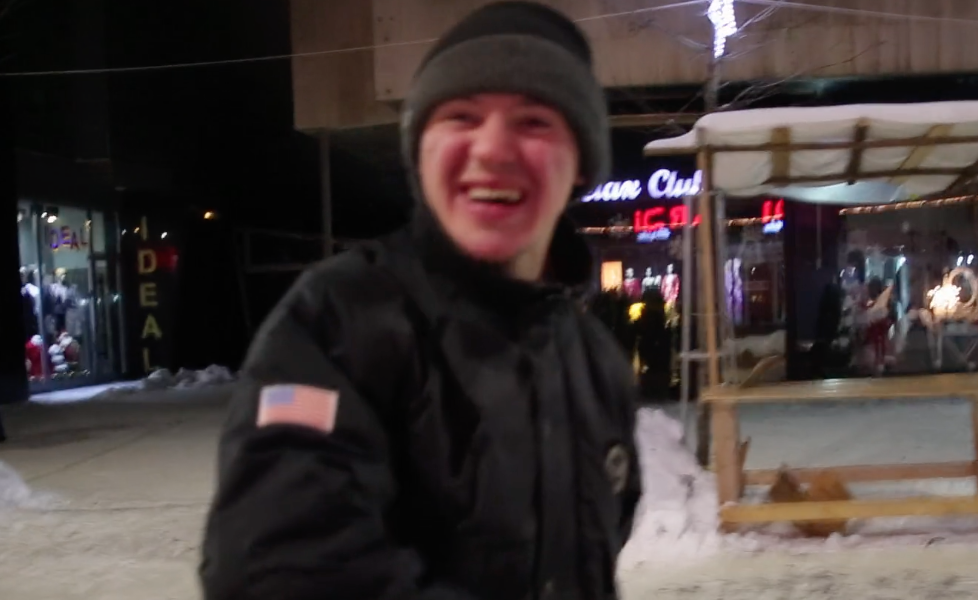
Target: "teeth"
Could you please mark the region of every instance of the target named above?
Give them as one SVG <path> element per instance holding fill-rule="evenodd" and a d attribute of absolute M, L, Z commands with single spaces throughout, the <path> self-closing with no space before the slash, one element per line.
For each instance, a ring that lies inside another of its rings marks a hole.
<path fill-rule="evenodd" d="M 476 188 L 472 188 L 468 193 L 473 200 L 482 201 L 500 202 L 511 203 L 516 203 L 521 200 L 522 195 L 518 190 L 508 189 Z"/>

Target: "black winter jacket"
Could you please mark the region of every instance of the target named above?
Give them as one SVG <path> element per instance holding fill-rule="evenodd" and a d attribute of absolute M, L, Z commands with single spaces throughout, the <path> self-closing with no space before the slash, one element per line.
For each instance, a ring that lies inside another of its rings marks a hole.
<path fill-rule="evenodd" d="M 640 487 L 633 435 L 636 390 L 630 366 L 618 344 L 596 319 L 583 313 L 569 289 L 589 278 L 591 266 L 585 243 L 562 222 L 551 250 L 551 285 L 520 284 L 458 254 L 423 210 L 409 231 L 325 261 L 302 276 L 264 324 L 251 347 L 220 443 L 218 489 L 206 526 L 201 577 L 207 600 L 382 600 L 522 600 L 532 598 L 607 600 L 616 597 L 614 574 L 617 555 L 628 537 Z M 338 414 L 331 434 L 289 425 L 256 426 L 259 391 L 270 384 L 300 384 L 338 391 Z"/>

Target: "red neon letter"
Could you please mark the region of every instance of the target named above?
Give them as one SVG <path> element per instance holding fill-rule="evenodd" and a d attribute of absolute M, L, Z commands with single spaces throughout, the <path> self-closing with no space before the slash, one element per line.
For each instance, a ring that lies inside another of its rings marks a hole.
<path fill-rule="evenodd" d="M 784 216 L 784 201 L 782 198 L 777 200 L 768 200 L 763 203 L 762 208 L 762 215 L 761 219 L 764 224 L 772 221 L 783 220 Z"/>

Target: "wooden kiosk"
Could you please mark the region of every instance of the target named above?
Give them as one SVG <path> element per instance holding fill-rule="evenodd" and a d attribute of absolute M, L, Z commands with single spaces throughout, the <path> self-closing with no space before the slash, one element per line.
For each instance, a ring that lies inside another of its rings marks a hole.
<path fill-rule="evenodd" d="M 743 471 L 744 448 L 739 434 L 738 406 L 742 404 L 907 400 L 964 399 L 971 400 L 975 438 L 972 461 L 934 464 L 853 466 L 794 470 L 790 473 L 804 483 L 820 471 L 831 471 L 846 482 L 886 481 L 978 477 L 978 374 L 952 374 L 911 377 L 794 382 L 771 384 L 730 384 L 723 379 L 720 351 L 730 330 L 718 299 L 718 251 L 726 239 L 717 228 L 725 196 L 783 195 L 790 200 L 829 204 L 884 204 L 951 194 L 978 178 L 978 101 L 899 105 L 855 105 L 831 107 L 762 109 L 710 114 L 700 119 L 687 135 L 650 142 L 644 151 L 647 156 L 696 154 L 703 182 L 698 199 L 699 223 L 697 245 L 704 350 L 699 357 L 705 362 L 707 385 L 700 398 L 712 407 L 711 425 L 721 522 L 726 530 L 741 524 L 784 521 L 818 522 L 877 517 L 978 514 L 978 497 L 928 498 L 897 498 L 885 500 L 742 504 L 743 486 L 773 484 L 776 471 Z M 691 244 L 685 243 L 684 265 L 692 263 Z M 684 294 L 683 318 L 691 314 L 690 297 Z M 688 339 L 688 325 L 682 331 Z"/>

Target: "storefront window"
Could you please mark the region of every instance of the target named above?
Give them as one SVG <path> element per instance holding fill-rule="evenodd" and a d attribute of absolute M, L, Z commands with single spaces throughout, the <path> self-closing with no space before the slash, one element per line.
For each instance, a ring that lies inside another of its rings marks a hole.
<path fill-rule="evenodd" d="M 978 365 L 978 306 L 975 256 L 978 251 L 974 197 L 962 197 L 934 201 L 840 210 L 844 220 L 844 231 L 839 248 L 842 317 L 833 346 L 839 369 L 853 375 L 911 374 L 934 372 L 974 371 Z"/>
<path fill-rule="evenodd" d="M 46 359 L 47 353 L 44 338 L 41 334 L 43 327 L 41 292 L 42 280 L 40 266 L 38 218 L 29 203 L 22 202 L 18 203 L 18 240 L 19 246 L 22 307 L 22 317 L 25 333 L 25 366 L 32 382 L 47 379 L 49 364 Z"/>
<path fill-rule="evenodd" d="M 18 223 L 24 320 L 27 334 L 25 342 L 25 365 L 31 382 L 45 386 L 62 382 L 84 381 L 96 375 L 107 375 L 113 372 L 113 326 L 118 310 L 102 307 L 106 295 L 112 302 L 114 286 L 109 282 L 105 219 L 104 213 L 74 207 L 52 206 L 23 202 L 19 204 Z"/>

